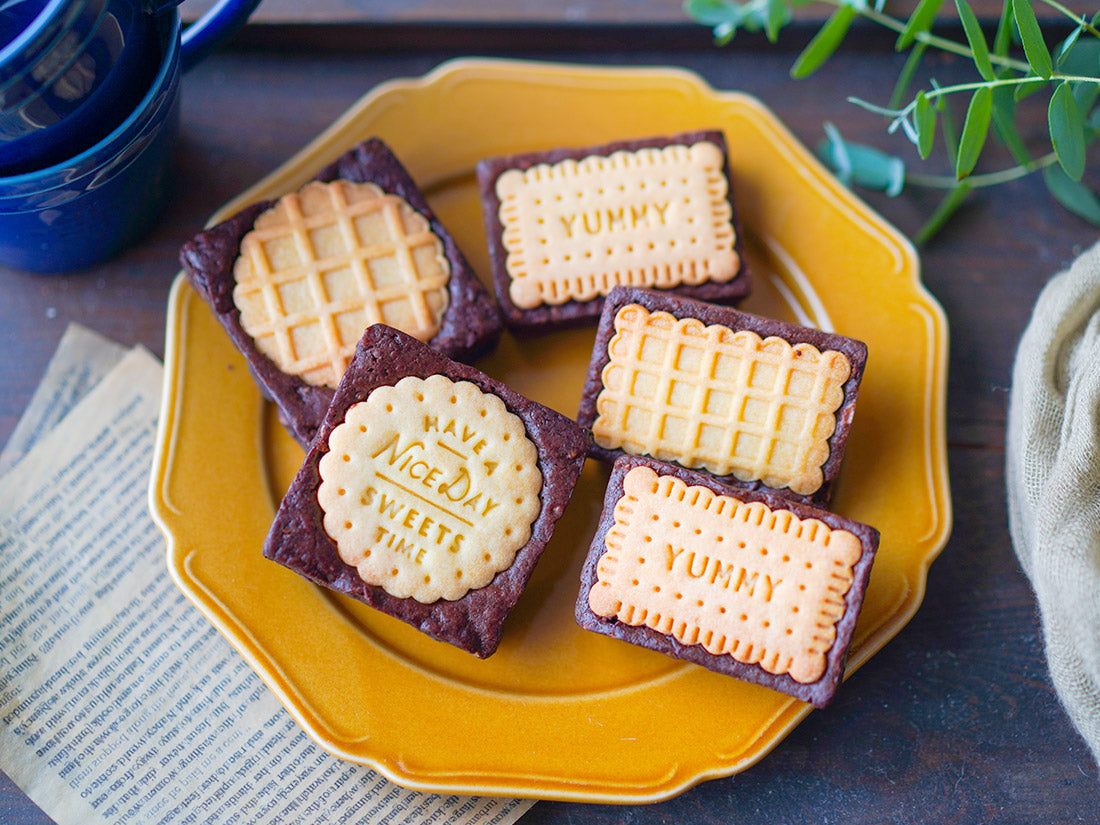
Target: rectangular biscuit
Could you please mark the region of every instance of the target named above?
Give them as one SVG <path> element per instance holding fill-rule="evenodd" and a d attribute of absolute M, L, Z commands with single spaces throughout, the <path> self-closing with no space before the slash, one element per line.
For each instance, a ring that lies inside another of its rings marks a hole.
<path fill-rule="evenodd" d="M 506 617 L 519 598 L 574 489 L 586 457 L 587 439 L 572 420 L 524 397 L 473 368 L 454 361 L 400 331 L 378 323 L 368 329 L 342 379 L 319 433 L 280 505 L 263 548 L 264 555 L 320 585 L 359 600 L 440 640 L 485 658 L 497 649 Z"/>
<path fill-rule="evenodd" d="M 733 201 L 725 140 L 721 131 L 701 131 L 670 136 L 493 158 L 480 162 L 477 171 L 493 271 L 494 287 L 507 324 L 517 330 L 542 331 L 597 318 L 605 295 L 616 285 L 650 286 L 713 301 L 734 302 L 749 293 L 749 283 Z"/>
<path fill-rule="evenodd" d="M 264 394 L 276 403 L 280 419 L 303 448 L 308 447 L 322 421 L 345 364 L 368 324 L 384 322 L 416 335 L 447 356 L 468 362 L 493 348 L 503 327 L 497 309 L 452 237 L 435 216 L 418 187 L 390 149 L 374 137 L 350 150 L 325 167 L 298 192 L 252 205 L 186 242 L 179 256 L 191 284 L 211 308 L 237 348 L 241 351 Z"/>
<path fill-rule="evenodd" d="M 577 420 L 592 432 L 594 456 L 610 461 L 621 455 L 646 455 L 710 473 L 737 487 L 770 489 L 803 501 L 827 502 L 841 462 L 866 361 L 866 345 L 848 338 L 651 290 L 615 288 L 605 304 Z"/>
<path fill-rule="evenodd" d="M 584 628 L 701 665 L 715 671 L 770 687 L 823 708 L 835 695 L 879 540 L 878 531 L 840 516 L 764 492 L 734 491 L 703 475 L 643 458 L 620 458 L 616 463 L 609 482 L 602 518 L 584 566 L 576 610 L 577 622 Z"/>

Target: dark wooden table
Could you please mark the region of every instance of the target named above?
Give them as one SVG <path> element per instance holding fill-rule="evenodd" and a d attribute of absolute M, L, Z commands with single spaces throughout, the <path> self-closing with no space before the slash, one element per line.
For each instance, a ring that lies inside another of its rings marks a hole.
<path fill-rule="evenodd" d="M 540 802 L 524 817 L 524 823 L 835 823 L 878 825 L 909 823 L 1030 825 L 1100 822 L 1098 770 L 1058 704 L 1046 670 L 1035 601 L 1012 552 L 1007 529 L 1003 473 L 1005 418 L 1014 348 L 1037 295 L 1049 277 L 1097 239 L 1097 230 L 1056 207 L 1034 175 L 975 197 L 922 255 L 924 281 L 944 307 L 952 325 L 947 431 L 956 527 L 946 548 L 931 569 L 924 605 L 910 624 L 846 684 L 833 708 L 813 714 L 759 764 L 736 777 L 706 782 L 673 800 L 652 806 L 622 807 Z M 621 24 L 560 26 L 546 30 L 466 24 L 445 29 L 390 22 L 379 28 L 353 22 L 354 37 L 337 24 L 304 35 L 305 26 L 270 23 L 253 28 L 186 78 L 178 192 L 160 227 L 138 247 L 108 264 L 78 275 L 45 277 L 0 269 L 0 334 L 7 357 L 0 359 L 0 441 L 11 433 L 68 321 L 79 321 L 127 344 L 141 343 L 163 355 L 165 306 L 179 246 L 221 203 L 284 161 L 372 86 L 389 78 L 420 75 L 450 57 L 476 53 L 613 65 L 678 65 L 696 71 L 717 88 L 744 90 L 764 100 L 805 144 L 817 143 L 825 120 L 839 121 L 850 138 L 903 152 L 901 139 L 886 136 L 881 119 L 843 103 L 847 93 L 884 102 L 901 63 L 887 40 L 868 32 L 808 81 L 790 82 L 786 70 L 811 29 L 786 32 L 778 47 L 767 47 L 760 38 L 739 37 L 736 50 L 714 50 L 705 32 Z M 934 201 L 920 193 L 893 198 L 866 194 L 866 200 L 904 232 L 915 233 Z M 0 777 L 0 822 L 21 825 L 50 822 L 6 777 Z M 937 57 L 928 68 L 941 83 L 969 77 L 962 61 Z M 1038 140 L 1045 128 L 1045 111 L 1029 111 L 1027 133 Z M 387 34 L 401 48 L 384 50 Z"/>

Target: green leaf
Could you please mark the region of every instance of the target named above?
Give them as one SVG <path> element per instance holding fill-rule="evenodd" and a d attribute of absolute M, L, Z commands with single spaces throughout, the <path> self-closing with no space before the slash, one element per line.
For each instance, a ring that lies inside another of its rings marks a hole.
<path fill-rule="evenodd" d="M 790 71 L 791 77 L 797 79 L 805 78 L 817 70 L 837 48 L 843 40 L 856 14 L 855 8 L 845 5 L 836 10 L 817 33 L 796 60 Z"/>
<path fill-rule="evenodd" d="M 1083 40 L 1079 40 L 1068 47 L 1061 50 L 1058 62 L 1059 69 L 1066 74 L 1086 75 L 1095 76 L 1096 71 L 1100 57 L 1100 40 L 1090 37 Z"/>
<path fill-rule="evenodd" d="M 700 24 L 713 27 L 726 23 L 739 23 L 743 15 L 743 11 L 739 5 L 731 0 L 685 0 L 683 7 L 687 15 Z"/>
<path fill-rule="evenodd" d="M 1078 108 L 1082 113 L 1090 111 L 1100 96 L 1100 84 L 1094 83 L 1082 83 L 1072 83 L 1073 92 Z"/>
<path fill-rule="evenodd" d="M 1100 98 L 1100 84 L 1094 83 L 1085 83 L 1072 83 L 1071 86 L 1077 106 L 1082 115 L 1087 112 L 1091 111 L 1098 98 Z"/>
<path fill-rule="evenodd" d="M 956 159 L 956 177 L 961 180 L 973 171 L 985 142 L 988 133 L 992 111 L 992 95 L 989 87 L 981 87 L 975 91 L 969 105 L 959 143 L 958 155 Z"/>
<path fill-rule="evenodd" d="M 929 30 L 944 0 L 921 0 L 911 14 L 903 31 L 895 44 L 895 51 L 901 51 L 912 43 L 918 34 Z"/>
<path fill-rule="evenodd" d="M 977 18 L 966 0 L 955 0 L 957 10 L 973 55 L 974 63 L 983 79 L 988 80 L 993 80 L 995 76 L 989 53 L 988 45 Z"/>
<path fill-rule="evenodd" d="M 742 21 L 741 26 L 743 30 L 755 33 L 761 31 L 764 27 L 766 10 L 761 6 L 757 4 L 746 4 L 744 8 L 746 12 Z"/>
<path fill-rule="evenodd" d="M 891 109 L 900 109 L 906 97 L 909 86 L 927 47 L 925 43 L 917 42 L 910 52 L 896 82 L 887 107 Z"/>
<path fill-rule="evenodd" d="M 1048 122 L 1052 143 L 1060 164 L 1068 177 L 1078 182 L 1084 174 L 1085 158 L 1084 120 L 1075 100 L 1070 83 L 1064 81 L 1055 90 L 1051 98 L 1048 110 Z"/>
<path fill-rule="evenodd" d="M 993 110 L 992 115 L 994 126 L 999 137 L 1019 164 L 1026 166 L 1031 163 L 1030 155 L 1015 123 L 1016 111 L 1016 102 L 1010 87 L 1002 86 L 993 89 Z"/>
<path fill-rule="evenodd" d="M 958 135 L 955 125 L 954 117 L 945 94 L 936 98 L 935 107 L 939 115 L 940 127 L 948 157 L 956 157 L 958 153 Z"/>
<path fill-rule="evenodd" d="M 922 246 L 941 230 L 948 220 L 960 207 L 971 190 L 970 184 L 964 181 L 949 191 L 926 222 L 914 237 L 914 241 L 918 246 Z"/>
<path fill-rule="evenodd" d="M 914 117 L 914 121 L 918 134 L 918 150 L 922 159 L 928 159 L 934 142 L 937 116 L 936 111 L 928 101 L 923 91 L 917 94 Z"/>
<path fill-rule="evenodd" d="M 1012 5 L 1012 0 L 1004 0 L 1002 12 L 994 38 L 993 51 L 997 56 L 1007 57 L 1012 44 L 1012 34 L 1014 19 Z"/>
<path fill-rule="evenodd" d="M 1059 56 L 1058 67 L 1063 74 L 1095 77 L 1100 66 L 1100 40 L 1090 37 L 1073 43 L 1069 48 L 1063 48 Z M 1078 107 L 1083 113 L 1091 110 L 1100 94 L 1100 84 L 1082 82 L 1073 84 L 1072 88 Z M 1081 31 L 1080 27 L 1074 31 Z"/>
<path fill-rule="evenodd" d="M 1044 40 L 1042 31 L 1037 20 L 1030 0 L 1012 0 L 1014 15 L 1020 35 L 1027 61 L 1038 76 L 1049 79 L 1053 70 L 1051 57 Z"/>
<path fill-rule="evenodd" d="M 1072 49 L 1084 29 L 1082 25 L 1078 25 L 1056 48 L 1054 54 L 1054 62 L 1059 68 L 1063 68 L 1063 63 L 1065 58 Z"/>
<path fill-rule="evenodd" d="M 737 26 L 731 23 L 723 23 L 714 27 L 713 32 L 714 44 L 719 47 L 727 45 L 731 42 L 737 31 Z"/>
<path fill-rule="evenodd" d="M 1059 165 L 1050 165 L 1043 170 L 1044 181 L 1052 196 L 1066 209 L 1095 225 L 1100 225 L 1100 202 L 1092 191 L 1082 183 L 1070 179 Z"/>
<path fill-rule="evenodd" d="M 784 0 L 767 0 L 765 23 L 765 32 L 769 41 L 773 43 L 777 42 L 780 29 L 790 21 L 791 17 L 790 11 Z"/>
<path fill-rule="evenodd" d="M 834 172 L 842 183 L 848 186 L 854 184 L 885 193 L 892 197 L 898 195 L 902 189 L 905 178 L 905 164 L 900 158 L 888 154 L 874 147 L 846 141 L 833 124 L 827 122 L 824 126 L 827 138 L 818 146 L 818 155 Z"/>

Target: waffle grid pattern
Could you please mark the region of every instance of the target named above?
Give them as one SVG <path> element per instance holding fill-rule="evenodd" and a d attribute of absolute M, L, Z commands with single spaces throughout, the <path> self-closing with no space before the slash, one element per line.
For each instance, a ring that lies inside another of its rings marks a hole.
<path fill-rule="evenodd" d="M 299 375 L 309 384 L 336 386 L 365 328 L 382 321 L 427 342 L 438 332 L 448 301 L 446 286 L 451 271 L 440 240 L 430 229 L 427 220 L 396 195 L 385 194 L 377 185 L 337 181 L 330 184 L 315 182 L 285 197 L 257 219 L 254 229 L 245 236 L 234 272 L 237 282 L 233 298 L 241 312 L 241 326 L 285 373 Z"/>
<path fill-rule="evenodd" d="M 822 467 L 829 455 L 828 440 L 836 428 L 835 413 L 843 401 L 843 386 L 852 368 L 844 354 L 831 350 L 822 353 L 807 343 L 793 345 L 777 337 L 762 339 L 750 330 L 735 331 L 720 325 L 704 326 L 698 319 L 677 319 L 665 312 L 651 313 L 634 303 L 620 309 L 615 318 L 615 333 L 608 347 L 609 360 L 602 373 L 603 389 L 598 397 L 593 434 L 599 446 L 673 461 L 690 468 L 703 468 L 719 476 L 732 475 L 740 481 L 760 481 L 772 488 L 787 488 L 800 495 L 813 494 L 823 483 Z"/>

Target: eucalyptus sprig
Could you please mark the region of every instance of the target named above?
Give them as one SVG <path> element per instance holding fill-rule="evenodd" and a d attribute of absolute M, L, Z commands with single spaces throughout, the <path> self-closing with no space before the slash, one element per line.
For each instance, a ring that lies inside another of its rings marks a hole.
<path fill-rule="evenodd" d="M 921 0 L 905 21 L 883 12 L 883 0 L 806 0 L 685 0 L 685 11 L 697 21 L 713 28 L 716 44 L 728 44 L 739 31 L 762 31 L 775 43 L 781 28 L 793 20 L 792 9 L 814 1 L 835 7 L 824 24 L 796 58 L 789 72 L 793 78 L 803 78 L 818 70 L 841 45 L 857 17 L 897 32 L 896 51 L 909 53 L 887 104 L 879 105 L 851 96 L 847 101 L 886 117 L 890 134 L 899 131 L 915 145 L 921 158 L 928 159 L 938 134 L 953 164 L 954 175 L 929 175 L 910 172 L 901 158 L 845 140 L 833 124 L 825 124 L 825 138 L 818 152 L 842 180 L 896 195 L 907 185 L 947 190 L 943 199 L 915 238 L 920 243 L 932 238 L 972 191 L 1040 172 L 1051 195 L 1069 211 L 1100 226 L 1100 199 L 1083 181 L 1087 151 L 1100 134 L 1100 11 L 1090 18 L 1070 10 L 1058 0 L 1006 0 L 991 45 L 967 0 L 953 0 L 966 41 L 951 40 L 931 31 L 945 0 Z M 965 57 L 974 62 L 975 80 L 942 87 L 934 80 L 911 96 L 910 86 L 926 52 L 930 47 Z M 1018 101 L 1035 93 L 1047 94 L 1049 144 L 1033 158 L 1017 128 Z M 1048 5 L 1073 23 L 1072 31 L 1050 51 L 1032 3 Z M 990 133 L 994 132 L 1013 157 L 1014 165 L 996 171 L 974 174 Z M 961 131 L 957 129 L 948 102 L 954 96 L 968 99 Z"/>

